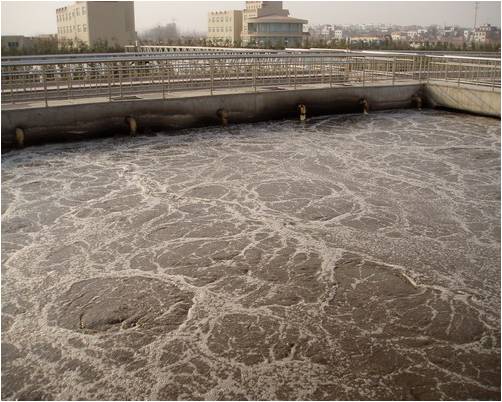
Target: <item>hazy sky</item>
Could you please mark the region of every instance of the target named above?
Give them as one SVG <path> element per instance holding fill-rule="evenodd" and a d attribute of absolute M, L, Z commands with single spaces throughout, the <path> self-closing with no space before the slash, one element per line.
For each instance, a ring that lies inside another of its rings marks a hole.
<path fill-rule="evenodd" d="M 364 1 L 359 2 L 325 1 L 284 1 L 284 8 L 289 9 L 292 16 L 308 19 L 310 24 L 322 24 L 393 23 L 403 25 L 455 24 L 463 26 L 472 26 L 474 22 L 474 2 L 444 1 L 398 1 L 394 2 Z M 155 25 L 175 21 L 180 29 L 184 31 L 192 30 L 207 31 L 207 14 L 209 10 L 240 9 L 244 8 L 245 1 L 135 1 L 135 10 L 136 30 L 140 32 Z M 1 35 L 9 34 L 32 35 L 56 32 L 55 9 L 72 1 L 1 1 Z M 478 24 L 487 23 L 500 26 L 500 2 L 479 2 Z"/>

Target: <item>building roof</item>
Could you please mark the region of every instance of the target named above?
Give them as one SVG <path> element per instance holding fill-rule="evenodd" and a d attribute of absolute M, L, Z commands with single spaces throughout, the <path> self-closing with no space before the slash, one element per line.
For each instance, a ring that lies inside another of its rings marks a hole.
<path fill-rule="evenodd" d="M 256 18 L 251 18 L 247 19 L 248 24 L 249 23 L 297 23 L 306 24 L 309 22 L 306 20 L 285 16 L 269 15 L 269 16 L 258 17 Z"/>

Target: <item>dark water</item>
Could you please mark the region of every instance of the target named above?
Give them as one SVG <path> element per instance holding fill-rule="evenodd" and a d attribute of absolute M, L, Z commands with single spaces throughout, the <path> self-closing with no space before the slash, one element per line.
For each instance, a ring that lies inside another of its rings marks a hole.
<path fill-rule="evenodd" d="M 500 390 L 500 120 L 436 111 L 402 111 L 317 118 L 304 124 L 288 121 L 187 131 L 176 137 L 161 136 L 45 146 L 2 155 L 2 398 L 9 399 L 499 399 Z"/>

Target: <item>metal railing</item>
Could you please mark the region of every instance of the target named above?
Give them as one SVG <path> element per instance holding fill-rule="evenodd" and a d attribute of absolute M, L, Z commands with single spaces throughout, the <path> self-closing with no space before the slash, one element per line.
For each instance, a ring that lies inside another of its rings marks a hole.
<path fill-rule="evenodd" d="M 500 59 L 483 58 L 479 58 L 439 56 L 428 56 L 426 59 L 427 81 L 435 80 L 448 81 L 458 85 L 465 84 L 478 85 L 490 87 L 494 90 L 496 87 L 500 88 L 500 76 L 501 72 L 500 65 Z"/>
<path fill-rule="evenodd" d="M 43 101 L 47 107 L 56 101 L 98 97 L 105 97 L 110 101 L 134 97 L 140 94 L 157 94 L 164 98 L 173 91 L 206 90 L 212 95 L 217 89 L 242 88 L 247 87 L 256 92 L 259 88 L 278 89 L 295 89 L 306 84 L 322 84 L 328 86 L 363 86 L 381 84 L 393 85 L 404 82 L 448 81 L 460 85 L 469 84 L 486 86 L 493 90 L 500 87 L 500 59 L 404 55 L 299 54 L 213 55 L 162 55 L 116 54 L 111 58 L 107 55 L 98 55 L 85 59 L 64 55 L 54 58 L 10 60 L 2 60 L 1 89 L 2 103 Z"/>

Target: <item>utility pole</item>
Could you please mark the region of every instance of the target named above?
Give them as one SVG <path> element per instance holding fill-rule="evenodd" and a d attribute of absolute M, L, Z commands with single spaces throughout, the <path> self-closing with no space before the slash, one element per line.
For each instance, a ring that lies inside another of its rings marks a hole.
<path fill-rule="evenodd" d="M 479 5 L 479 3 L 477 0 L 475 3 L 475 11 L 474 26 L 474 30 L 476 30 L 477 24 L 477 17 Z"/>

